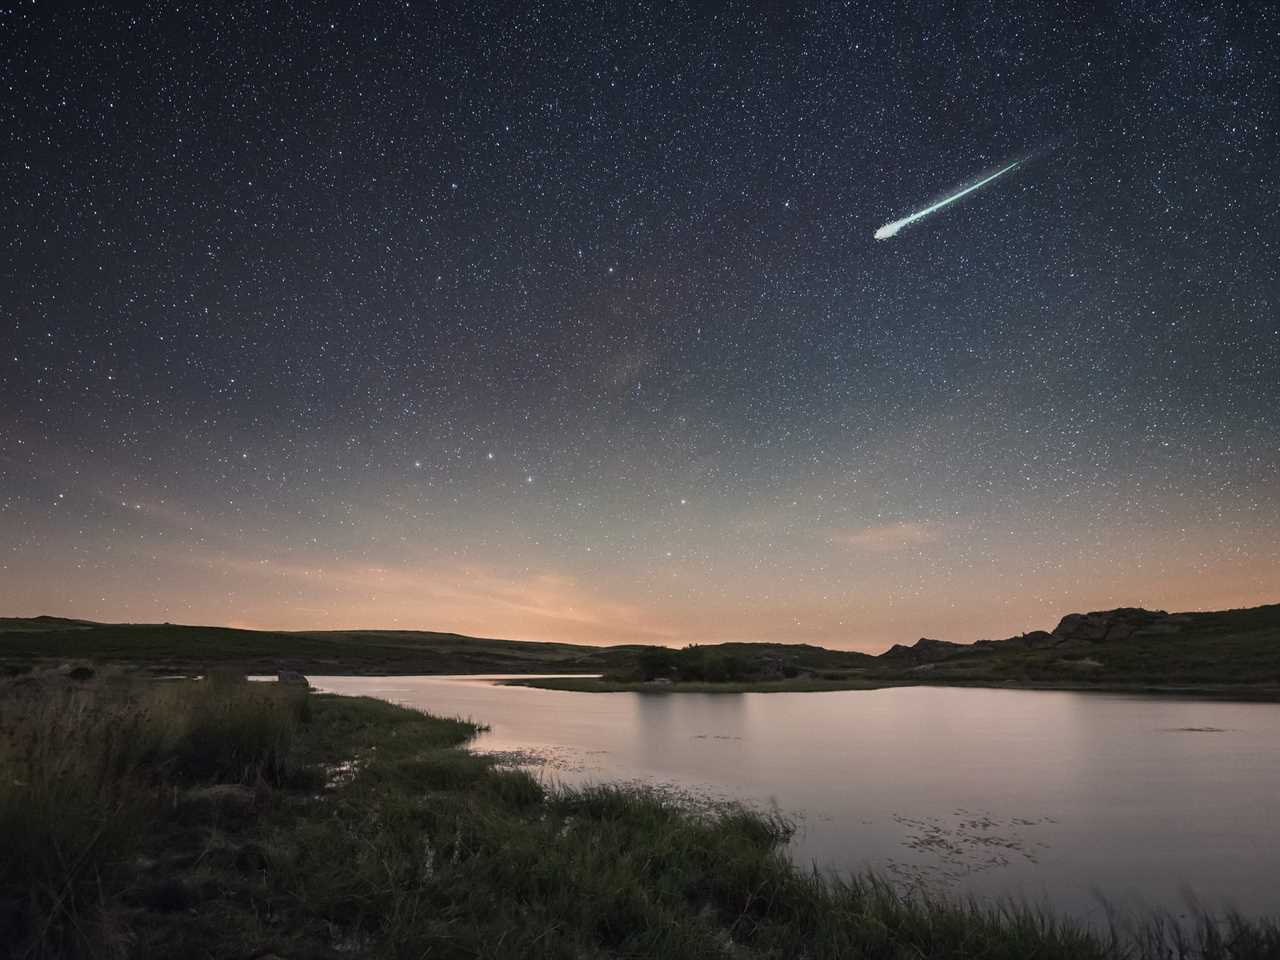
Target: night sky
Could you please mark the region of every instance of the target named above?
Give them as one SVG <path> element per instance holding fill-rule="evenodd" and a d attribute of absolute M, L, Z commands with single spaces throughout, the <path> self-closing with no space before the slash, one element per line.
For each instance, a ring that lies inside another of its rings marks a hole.
<path fill-rule="evenodd" d="M 578 642 L 772 640 L 876 650 L 923 635 L 963 641 L 1052 627 L 1062 613 L 1121 605 L 1207 609 L 1280 601 L 1280 12 L 1276 4 L 786 4 L 174 4 L 159 12 L 9 2 L 0 14 L 0 613 L 298 628 L 399 627 Z M 1021 159 L 1015 170 L 881 242 L 872 233 Z"/>

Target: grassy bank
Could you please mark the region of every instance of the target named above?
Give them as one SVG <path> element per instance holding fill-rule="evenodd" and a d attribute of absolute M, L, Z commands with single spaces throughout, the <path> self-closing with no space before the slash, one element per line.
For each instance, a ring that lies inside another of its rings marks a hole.
<path fill-rule="evenodd" d="M 225 680 L 145 684 L 29 680 L 2 693 L 4 742 L 0 754 L 0 832 L 9 856 L 0 862 L 0 940 L 15 956 L 224 957 L 415 957 L 1038 958 L 1166 957 L 1255 958 L 1280 956 L 1280 927 L 1237 919 L 1204 922 L 1171 953 L 1162 952 L 1168 933 L 1153 919 L 1131 939 L 1091 934 L 1067 922 L 1028 910 L 903 899 L 873 878 L 836 883 L 796 869 L 781 852 L 790 826 L 779 817 L 728 806 L 696 812 L 640 790 L 608 787 L 549 790 L 524 772 L 504 770 L 459 748 L 477 728 L 366 699 L 331 697 Z"/>

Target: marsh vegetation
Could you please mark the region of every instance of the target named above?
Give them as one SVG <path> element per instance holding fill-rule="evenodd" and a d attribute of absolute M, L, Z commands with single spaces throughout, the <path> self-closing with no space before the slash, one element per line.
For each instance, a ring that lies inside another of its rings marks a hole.
<path fill-rule="evenodd" d="M 1269 922 L 1203 917 L 1191 928 L 1152 917 L 1128 929 L 1097 932 L 1028 908 L 903 897 L 889 882 L 870 877 L 836 880 L 800 870 L 782 852 L 792 826 L 782 816 L 726 803 L 693 808 L 639 787 L 555 788 L 461 748 L 478 728 L 369 699 L 327 696 L 219 675 L 202 681 L 148 682 L 61 674 L 9 686 L 2 702 L 5 738 L 0 758 L 0 829 L 9 853 L 0 871 L 0 938 L 18 956 L 177 956 L 706 957 L 1168 957 L 1252 958 L 1280 955 L 1280 929 Z"/>

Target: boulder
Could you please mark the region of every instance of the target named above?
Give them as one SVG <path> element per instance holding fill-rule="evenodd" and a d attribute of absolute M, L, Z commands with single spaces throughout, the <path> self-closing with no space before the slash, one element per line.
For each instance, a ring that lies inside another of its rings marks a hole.
<path fill-rule="evenodd" d="M 1083 640 L 1094 641 L 1104 639 L 1108 626 L 1102 614 L 1070 614 L 1062 618 L 1053 632 L 1055 636 L 1065 640 Z"/>

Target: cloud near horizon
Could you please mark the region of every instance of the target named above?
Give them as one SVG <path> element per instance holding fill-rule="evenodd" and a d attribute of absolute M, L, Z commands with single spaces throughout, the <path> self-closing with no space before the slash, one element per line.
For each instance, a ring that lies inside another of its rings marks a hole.
<path fill-rule="evenodd" d="M 878 552 L 891 552 L 938 541 L 940 533 L 936 525 L 927 525 L 922 523 L 905 521 L 868 527 L 858 530 L 841 532 L 833 535 L 832 540 L 838 544 Z"/>
<path fill-rule="evenodd" d="M 485 565 L 422 565 L 403 567 L 351 564 L 302 564 L 274 561 L 256 561 L 216 554 L 204 557 L 199 564 L 222 575 L 239 576 L 251 574 L 288 585 L 289 600 L 267 614 L 241 618 L 241 623 L 267 629 L 297 629 L 307 623 L 323 623 L 322 629 L 427 629 L 515 639 L 590 643 L 613 642 L 664 642 L 672 636 L 639 607 L 596 594 L 572 576 L 550 570 L 512 571 Z"/>

